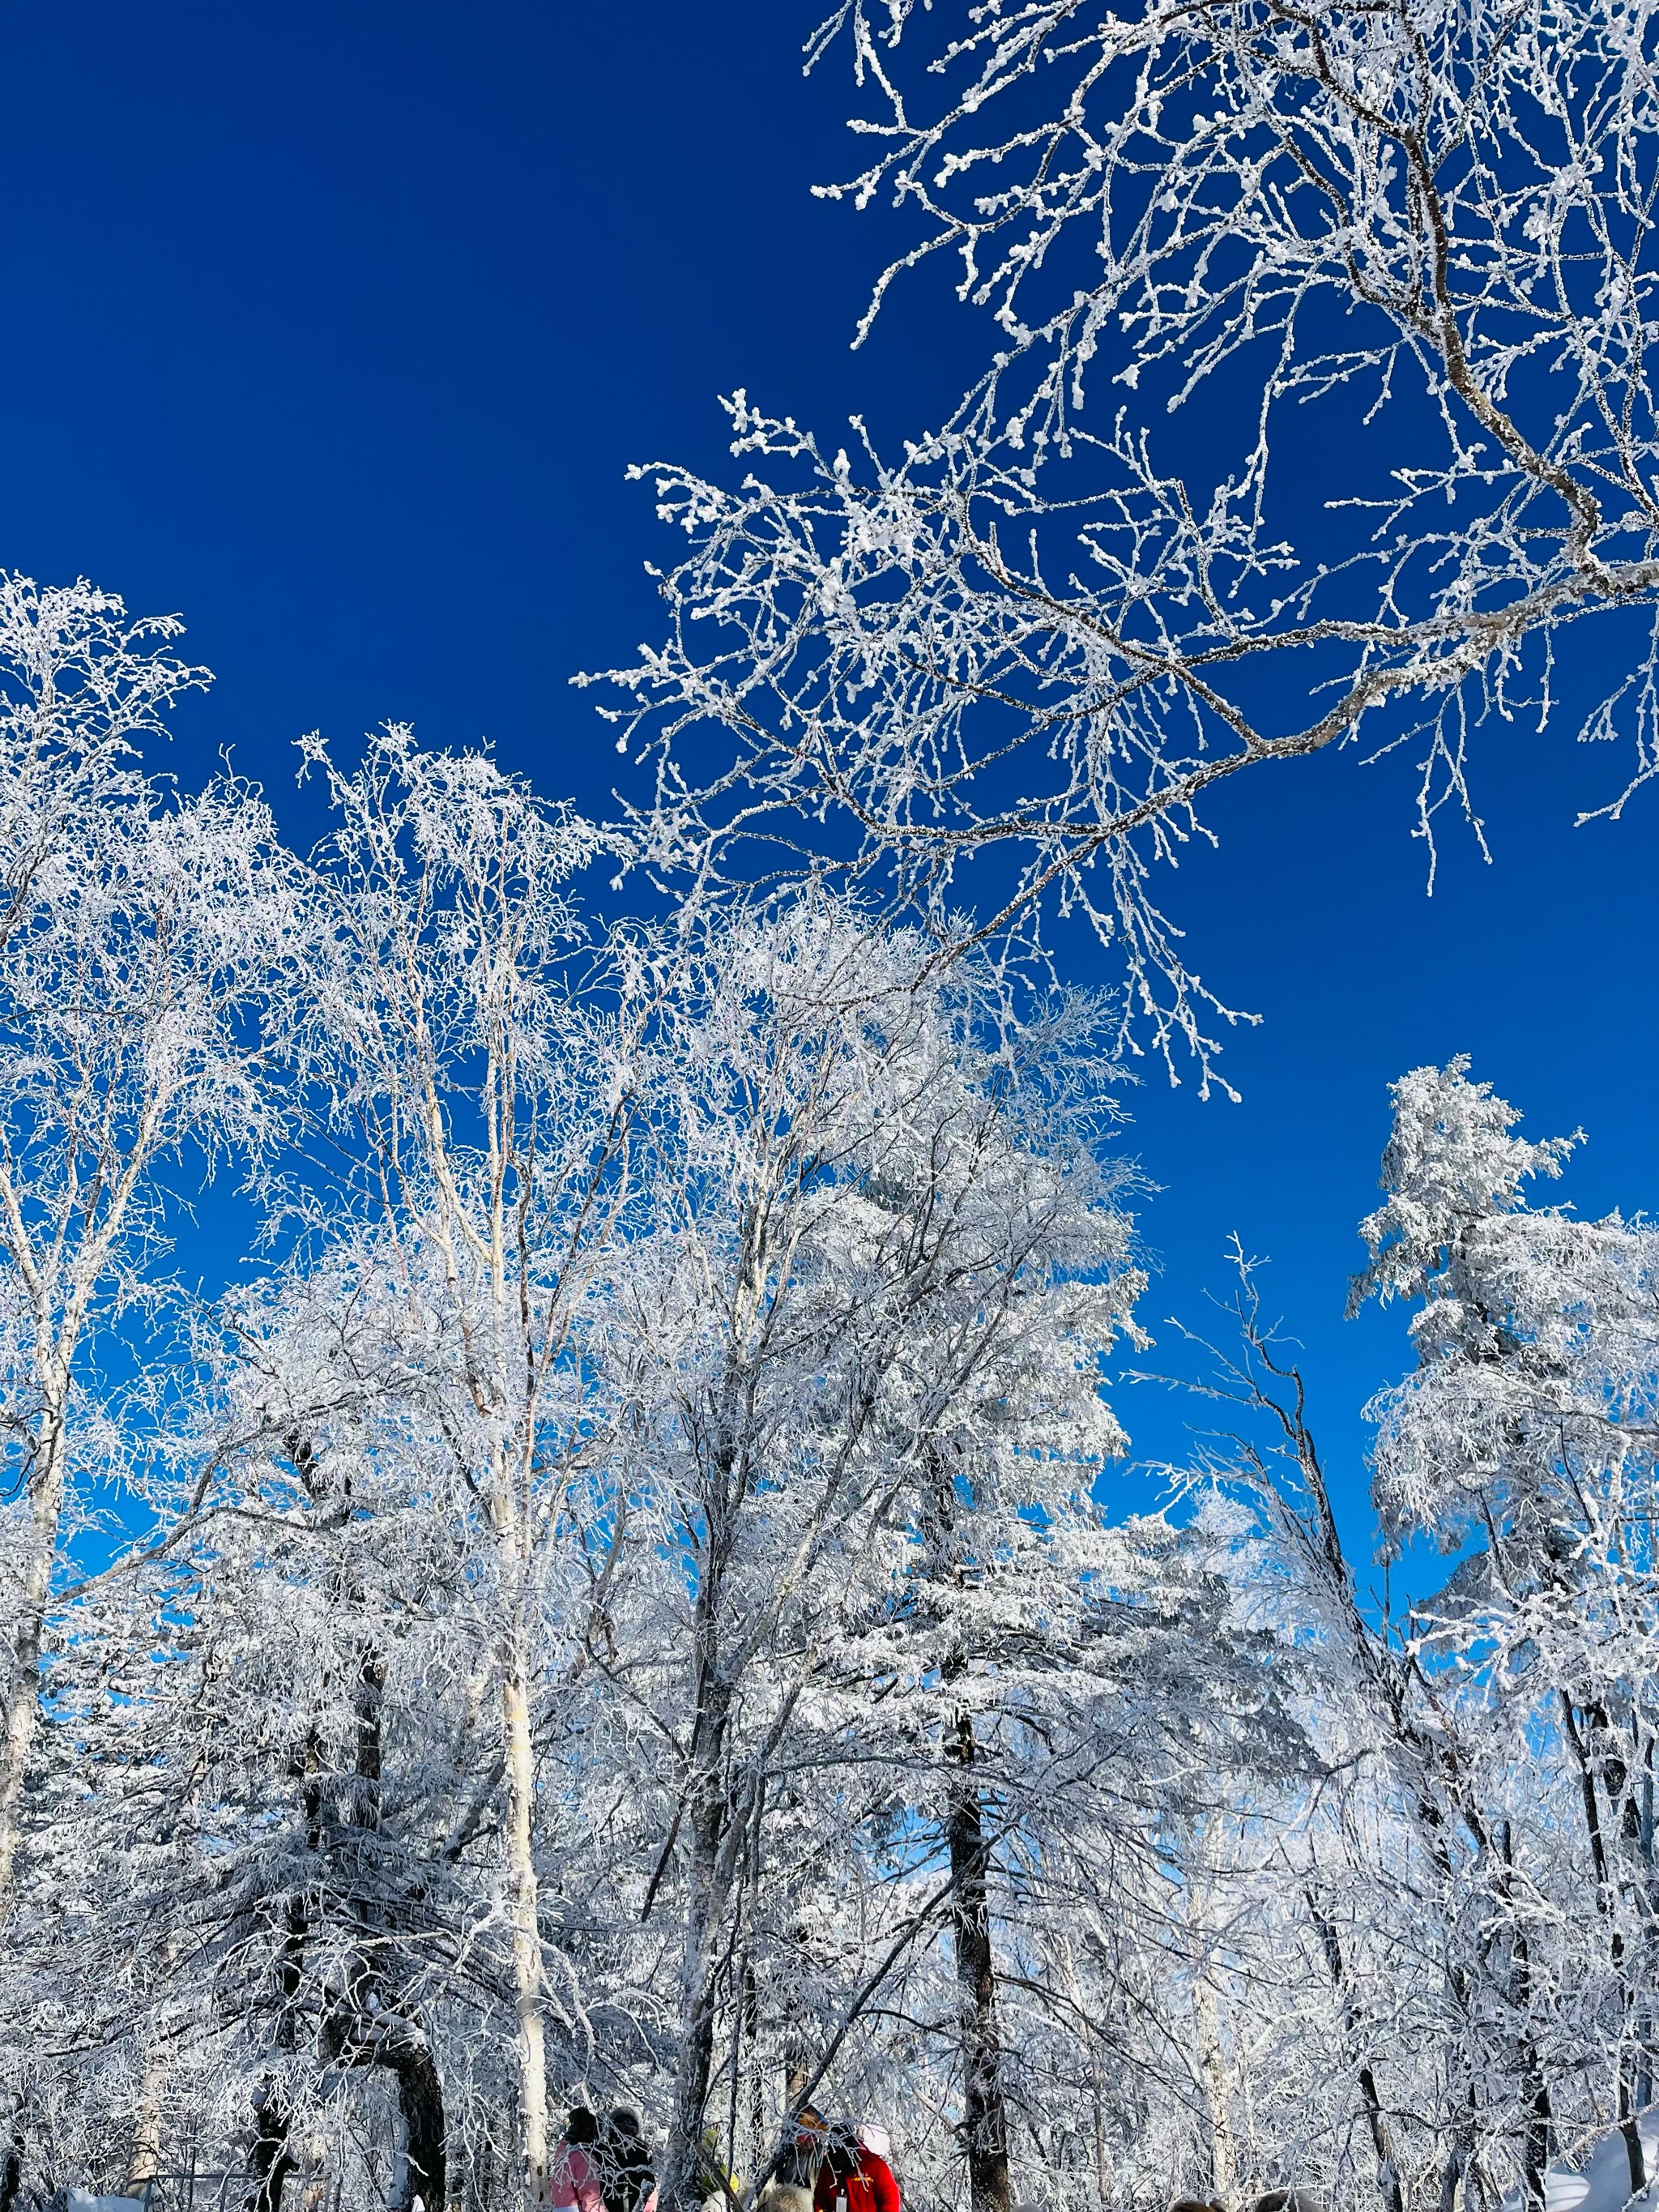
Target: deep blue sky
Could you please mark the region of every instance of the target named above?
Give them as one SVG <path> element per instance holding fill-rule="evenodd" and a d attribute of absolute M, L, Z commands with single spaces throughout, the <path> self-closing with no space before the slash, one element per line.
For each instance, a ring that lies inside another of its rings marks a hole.
<path fill-rule="evenodd" d="M 715 394 L 736 386 L 840 437 L 854 407 L 896 431 L 924 424 L 978 356 L 974 331 L 934 287 L 909 295 L 857 357 L 846 343 L 886 232 L 807 191 L 852 165 L 840 71 L 803 83 L 797 51 L 819 0 L 725 0 L 719 8 L 293 0 L 7 0 L 0 9 L 0 188 L 10 336 L 0 352 L 0 562 L 52 580 L 84 573 L 145 611 L 179 610 L 218 687 L 183 718 L 177 763 L 188 775 L 225 743 L 290 813 L 289 744 L 316 724 L 344 738 L 385 716 L 409 717 L 434 742 L 489 738 L 548 791 L 603 807 L 618 763 L 571 671 L 625 659 L 657 623 L 641 562 L 672 556 L 625 464 L 668 455 L 725 466 Z M 1234 785 L 1217 812 L 1221 854 L 1194 856 L 1175 893 L 1206 976 L 1267 1018 L 1229 1049 L 1242 1108 L 1143 1081 L 1131 1142 L 1163 1188 L 1146 1219 L 1164 1268 L 1146 1310 L 1198 1317 L 1229 1230 L 1273 1260 L 1274 1296 L 1304 1344 L 1331 1460 L 1358 1505 L 1364 1397 L 1405 1358 L 1399 1317 L 1340 1318 L 1386 1127 L 1385 1082 L 1408 1066 L 1466 1049 L 1543 1134 L 1582 1124 L 1592 1136 L 1568 1189 L 1586 1212 L 1655 1203 L 1652 891 L 1659 790 L 1636 803 L 1622 827 L 1571 828 L 1574 811 L 1616 788 L 1620 764 L 1562 730 L 1542 738 L 1506 727 L 1478 746 L 1495 866 L 1453 832 L 1436 898 L 1426 902 L 1403 769 L 1329 758 Z M 1139 1392 L 1120 1397 L 1139 1447 L 1178 1453 L 1186 1414 Z"/>

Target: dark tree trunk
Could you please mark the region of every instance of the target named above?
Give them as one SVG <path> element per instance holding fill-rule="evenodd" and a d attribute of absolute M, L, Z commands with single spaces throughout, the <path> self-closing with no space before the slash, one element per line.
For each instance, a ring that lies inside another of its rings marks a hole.
<path fill-rule="evenodd" d="M 721 1669 L 720 1630 L 726 1553 L 725 1511 L 711 1508 L 708 1548 L 693 1612 L 696 1703 L 690 1743 L 684 1829 L 687 1836 L 687 1890 L 680 1999 L 682 2039 L 675 2073 L 668 2135 L 663 2157 L 660 2198 L 664 2212 L 697 2212 L 704 2197 L 702 2139 L 714 2064 L 714 2035 L 723 1961 L 721 1943 L 737 1872 L 734 1854 L 741 1808 L 735 1802 L 726 1765 L 732 1691 Z M 717 1465 L 722 1485 L 729 1471 L 729 1455 Z"/>
<path fill-rule="evenodd" d="M 1377 2164 L 1378 2188 L 1388 2212 L 1406 2212 L 1403 2187 L 1373 2068 L 1359 2044 L 1358 2022 L 1336 1927 L 1321 1910 L 1310 1893 L 1308 1902 L 1340 2008 L 1346 2035 L 1356 2062 L 1356 2070 Z"/>
<path fill-rule="evenodd" d="M 355 1969 L 339 2038 L 356 2063 L 380 2065 L 392 2074 L 398 2094 L 403 2155 L 394 2163 L 386 2212 L 410 2212 L 417 2197 L 427 2212 L 444 2212 L 447 2191 L 447 2122 L 441 2077 L 428 2037 L 416 2021 L 400 2013 L 393 1993 L 382 1987 L 380 1977 L 364 1962 Z M 357 1875 L 360 1899 L 367 1882 L 381 1818 L 382 1720 L 387 1662 L 386 1652 L 371 1640 L 361 1647 L 355 1692 L 356 1747 L 352 1823 L 360 1838 Z M 365 1899 L 358 1907 L 367 1933 L 374 1933 L 374 1915 Z"/>
<path fill-rule="evenodd" d="M 1541 2212 L 1546 2202 L 1546 2176 L 1553 2123 L 1553 2117 L 1547 2088 L 1540 2081 L 1529 2109 L 1528 2127 L 1523 2146 L 1523 2203 L 1533 2212 Z"/>
<path fill-rule="evenodd" d="M 1620 2061 L 1619 2105 L 1632 2195 L 1642 2193 L 1650 2181 L 1637 2116 L 1647 2100 L 1650 2067 L 1637 1986 L 1641 1972 L 1640 1960 L 1627 1960 L 1622 1937 L 1614 1933 L 1613 1957 L 1625 1966 L 1623 1984 L 1626 2033 Z M 1643 1852 L 1644 1821 L 1632 1765 L 1622 1755 L 1610 1716 L 1600 1704 L 1590 1712 L 1601 1754 L 1598 1762 L 1609 1807 L 1615 1815 L 1618 1833 L 1627 1850 L 1639 1857 Z"/>
<path fill-rule="evenodd" d="M 26 2144 L 25 2128 L 26 2097 L 21 2090 L 15 2096 L 10 2124 L 0 2162 L 0 2212 L 15 2212 L 21 2197 Z"/>
<path fill-rule="evenodd" d="M 1644 1984 L 1634 2026 L 1638 2047 L 1638 2063 L 1635 2089 L 1638 2108 L 1645 2109 L 1654 2099 L 1654 2058 L 1652 1997 L 1656 1926 L 1659 1923 L 1659 1897 L 1656 1896 L 1655 1866 L 1655 1789 L 1652 1741 L 1649 1739 L 1642 1753 L 1643 1765 L 1637 1844 L 1643 1870 L 1642 1893 L 1646 1929 Z"/>
<path fill-rule="evenodd" d="M 419 2030 L 404 2022 L 401 2033 L 386 2037 L 380 2060 L 393 2074 L 399 2094 L 405 2149 L 402 2173 L 395 2173 L 388 2198 L 388 2212 L 410 2212 L 417 2197 L 428 2212 L 444 2212 L 447 2182 L 446 2118 L 441 2080 L 428 2040 Z"/>
<path fill-rule="evenodd" d="M 1521 2031 L 1521 2069 L 1528 2100 L 1528 2123 L 1522 2143 L 1522 2202 L 1528 2212 L 1542 2212 L 1553 2118 L 1550 2094 L 1529 2026 L 1531 2002 L 1530 1948 L 1524 1929 L 1517 1923 L 1511 1943 L 1511 2002 L 1516 2018 L 1524 2024 Z M 1513 1844 L 1510 1823 L 1506 1820 L 1498 1824 L 1494 1833 L 1503 1864 L 1499 1894 L 1513 1911 Z"/>
<path fill-rule="evenodd" d="M 1633 2112 L 1627 2071 L 1621 2061 L 1618 2094 L 1620 2112 L 1620 2130 L 1625 2144 L 1630 2190 L 1632 2197 L 1643 2193 L 1646 2186 L 1645 2161 L 1638 2122 Z"/>
<path fill-rule="evenodd" d="M 373 1834 L 380 1829 L 382 1771 L 382 1717 L 387 1668 L 386 1654 L 372 1643 L 366 1643 L 360 1650 L 358 1674 L 354 1693 L 356 1747 L 353 1823 L 359 1830 Z"/>
<path fill-rule="evenodd" d="M 979 1789 L 972 1774 L 976 1752 L 971 1715 L 959 1713 L 949 1754 L 954 1771 L 948 1786 L 946 1832 L 952 1885 L 951 1918 L 959 1996 L 963 2080 L 963 2133 L 968 2161 L 971 2212 L 1010 2212 L 1009 2152 L 1003 2057 L 995 2002 L 996 1982 L 989 1911 L 989 1856 Z"/>
<path fill-rule="evenodd" d="M 426 2212 L 444 2212 L 447 2189 L 446 2112 L 441 2076 L 427 2034 L 417 2021 L 392 2008 L 374 1970 L 361 1957 L 353 1963 L 345 1991 L 329 2007 L 319 2037 L 321 2051 L 331 2066 L 378 2069 L 392 2075 L 398 2102 L 398 2146 L 387 2191 L 386 2212 L 410 2212 L 418 2197 Z"/>
<path fill-rule="evenodd" d="M 1466 2178 L 1470 2175 L 1475 2138 L 1474 2087 L 1472 2081 L 1466 2089 L 1464 2104 L 1442 2170 L 1439 2212 L 1455 2212 L 1467 2194 Z"/>
<path fill-rule="evenodd" d="M 1560 1694 L 1567 1736 L 1577 1762 L 1600 1911 L 1611 1920 L 1613 1899 L 1607 1849 L 1596 1796 L 1596 1761 L 1570 1693 L 1564 1688 Z M 1616 2092 L 1619 2127 L 1626 2149 L 1630 2194 L 1638 2195 L 1647 2186 L 1645 2160 L 1633 2106 L 1632 2068 L 1627 2033 L 1619 2056 Z M 1622 1829 L 1627 1827 L 1632 1807 L 1626 1789 L 1626 1774 L 1624 1762 L 1616 1757 L 1602 1760 L 1602 1784 Z M 1613 1925 L 1609 1935 L 1609 1957 L 1621 1988 L 1627 2032 L 1632 2005 L 1621 1932 Z M 1607 1734 L 1607 1716 L 1599 1707 L 1591 1707 L 1584 1716 L 1597 1740 Z"/>
<path fill-rule="evenodd" d="M 274 2079 L 268 2076 L 255 2097 L 256 2131 L 251 2161 L 257 2185 L 247 2202 L 248 2212 L 279 2212 L 285 2181 L 299 2166 L 288 2145 L 291 2115 L 286 2100 Z M 310 1890 L 304 1886 L 289 1893 L 283 1911 L 283 1935 L 277 1978 L 281 2008 L 276 2023 L 276 2041 L 279 2050 L 291 2051 L 296 2049 L 311 1919 Z M 291 1769 L 292 1778 L 301 1782 L 308 1852 L 313 1865 L 321 1844 L 320 1741 L 314 1723 L 307 1732 L 304 1750 Z"/>
<path fill-rule="evenodd" d="M 706 1767 L 691 1808 L 685 1954 L 682 2000 L 684 2034 L 676 2073 L 669 2139 L 665 2155 L 662 2199 L 666 2212 L 693 2212 L 707 2193 L 702 2185 L 702 2138 L 713 2070 L 720 1932 L 725 1918 L 730 1879 L 728 1838 L 732 1812 L 720 1771 Z M 708 1749 L 723 1746 L 727 1697 L 722 1687 L 709 1686 L 694 1740 L 712 1705 L 719 1708 L 719 1722 L 708 1730 Z"/>
<path fill-rule="evenodd" d="M 765 2157 L 766 2136 L 764 2082 L 760 2054 L 760 2011 L 757 1984 L 751 1960 L 745 1958 L 742 1978 L 743 2020 L 748 2110 L 744 2166 L 752 2172 Z"/>
<path fill-rule="evenodd" d="M 256 2100 L 256 2136 L 251 2160 L 257 2185 L 249 2203 L 249 2212 L 281 2212 L 284 2183 L 299 2167 L 289 2145 L 290 2113 L 287 2100 L 274 2080 L 268 2076 Z M 300 1997 L 302 1989 L 310 1916 L 307 1893 L 301 1890 L 291 1893 L 286 1909 L 286 1926 L 279 1984 L 283 2005 L 276 2032 L 278 2048 L 292 2051 L 297 2044 Z M 314 1779 L 307 1791 L 311 1843 L 313 1851 L 319 1840 L 316 1824 L 320 1799 Z"/>
<path fill-rule="evenodd" d="M 256 2187 L 247 2201 L 248 2212 L 280 2212 L 284 2184 L 298 2166 L 289 2146 L 289 2112 L 286 2103 L 275 2082 L 268 2079 L 256 2098 L 256 2135 L 250 2161 L 256 2180 Z"/>

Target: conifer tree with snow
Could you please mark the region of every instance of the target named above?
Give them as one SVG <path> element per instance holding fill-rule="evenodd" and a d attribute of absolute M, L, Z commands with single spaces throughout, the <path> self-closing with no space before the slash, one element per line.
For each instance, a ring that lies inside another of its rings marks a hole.
<path fill-rule="evenodd" d="M 1624 2132 L 1632 2191 L 1650 2179 L 1633 2114 L 1653 2100 L 1654 1869 L 1653 1865 L 1654 1419 L 1659 1358 L 1654 1300 L 1659 1243 L 1644 1221 L 1578 1222 L 1565 1207 L 1529 1206 L 1525 1184 L 1560 1174 L 1573 1140 L 1526 1141 L 1512 1133 L 1518 1115 L 1458 1062 L 1413 1072 L 1395 1086 L 1395 1128 L 1383 1166 L 1387 1202 L 1363 1224 L 1372 1260 L 1355 1293 L 1412 1298 L 1418 1371 L 1376 1403 L 1376 1494 L 1385 1533 L 1423 1533 L 1467 1553 L 1440 1595 L 1420 1607 L 1413 1633 L 1428 1668 L 1453 1664 L 1480 1681 L 1498 1753 L 1524 1771 L 1547 1746 L 1560 1839 L 1539 1835 L 1539 1818 L 1506 1820 L 1484 1878 L 1494 1891 L 1510 1948 L 1525 1954 L 1528 2034 L 1546 2072 L 1582 2080 L 1593 2112 L 1614 2115 Z"/>

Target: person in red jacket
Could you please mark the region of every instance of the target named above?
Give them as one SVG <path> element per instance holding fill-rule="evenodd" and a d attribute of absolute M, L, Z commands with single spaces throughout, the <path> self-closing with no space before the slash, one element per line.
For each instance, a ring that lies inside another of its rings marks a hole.
<path fill-rule="evenodd" d="M 902 2201 L 896 2180 L 887 2160 L 847 2121 L 832 2129 L 815 2190 L 814 2212 L 902 2212 Z"/>

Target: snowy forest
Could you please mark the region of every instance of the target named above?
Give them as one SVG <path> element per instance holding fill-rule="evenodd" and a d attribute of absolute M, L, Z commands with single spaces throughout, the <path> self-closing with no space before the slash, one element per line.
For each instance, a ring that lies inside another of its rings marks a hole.
<path fill-rule="evenodd" d="M 1595 2161 L 1595 2212 L 1658 2188 L 1659 1227 L 1567 1205 L 1577 1134 L 1534 1134 L 1467 1056 L 1397 1071 L 1385 1154 L 1351 1163 L 1364 1262 L 1348 1296 L 1398 1310 L 1398 1379 L 1370 1404 L 1371 1527 L 1346 1524 L 1268 1280 L 1237 1243 L 1225 1296 L 1171 1328 L 1149 1304 L 1158 1203 L 1136 1167 L 1129 1073 L 1226 1093 L 1224 1004 L 1173 904 L 1212 790 L 1328 750 L 1414 762 L 1417 836 L 1481 837 L 1471 733 L 1527 727 L 1622 745 L 1613 814 L 1659 769 L 1659 422 L 1652 380 L 1659 19 L 1647 0 L 848 1 L 806 41 L 813 72 L 845 71 L 868 163 L 826 192 L 910 226 L 870 316 L 942 253 L 982 321 L 958 407 L 888 459 L 857 424 L 842 445 L 732 397 L 730 477 L 642 465 L 674 552 L 638 662 L 576 675 L 618 782 L 609 818 L 404 724 L 299 744 L 313 842 L 236 765 L 194 785 L 162 767 L 170 715 L 209 676 L 110 589 L 0 577 L 0 2212 L 62 2204 L 65 2188 L 246 2212 L 542 2212 L 573 2107 L 639 2112 L 665 2212 L 754 2212 L 808 2109 L 879 2121 L 915 2212 L 1562 2212 L 1558 2176 Z M 1135 1389 L 1185 1393 L 1193 1451 L 1130 1492 Z M 216 1284 L 191 1262 L 205 1220 L 244 1255 Z M 1345 490 L 1310 498 L 1299 455 L 1327 441 Z"/>

